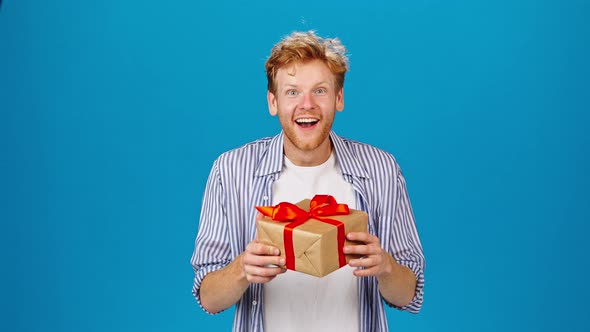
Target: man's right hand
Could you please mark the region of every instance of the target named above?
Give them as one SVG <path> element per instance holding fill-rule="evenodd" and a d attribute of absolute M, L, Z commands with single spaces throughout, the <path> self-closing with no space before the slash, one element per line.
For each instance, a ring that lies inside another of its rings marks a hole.
<path fill-rule="evenodd" d="M 211 272 L 205 276 L 201 284 L 200 293 L 202 306 L 209 312 L 216 313 L 228 308 L 237 302 L 242 296 L 251 283 L 264 283 L 272 281 L 277 275 L 286 272 L 284 258 L 281 258 L 279 249 L 259 242 L 255 240 L 248 244 L 245 251 L 225 267 L 219 270 Z"/>
<path fill-rule="evenodd" d="M 283 273 L 286 271 L 285 264 L 285 259 L 279 256 L 281 251 L 278 248 L 261 243 L 255 239 L 247 245 L 245 252 L 242 255 L 242 269 L 249 283 L 266 283 L 272 280 L 278 275 Z"/>

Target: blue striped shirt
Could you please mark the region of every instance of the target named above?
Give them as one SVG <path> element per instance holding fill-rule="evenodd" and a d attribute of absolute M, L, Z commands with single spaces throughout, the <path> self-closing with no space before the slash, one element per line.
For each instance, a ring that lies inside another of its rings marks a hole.
<path fill-rule="evenodd" d="M 257 213 L 253 206 L 269 205 L 272 200 L 272 184 L 279 176 L 283 166 L 283 132 L 274 137 L 263 138 L 222 154 L 214 163 L 207 182 L 202 205 L 199 227 L 191 263 L 195 272 L 193 293 L 200 305 L 199 291 L 202 280 L 208 273 L 223 268 L 244 251 L 246 247 L 256 236 L 255 217 Z M 353 186 L 358 208 L 369 214 L 369 231 L 380 239 L 381 246 L 391 254 L 399 264 L 406 266 L 414 272 L 417 282 L 416 293 L 411 303 L 399 309 L 414 313 L 420 310 L 423 300 L 424 272 L 425 261 L 403 175 L 393 156 L 372 146 L 340 137 L 332 131 L 330 137 L 343 178 Z M 358 281 L 359 301 L 359 319 L 361 331 L 387 331 L 388 327 L 383 303 L 392 306 L 380 296 L 376 277 L 359 277 Z M 234 320 L 234 331 L 263 331 L 263 284 L 251 284 L 237 303 Z"/>

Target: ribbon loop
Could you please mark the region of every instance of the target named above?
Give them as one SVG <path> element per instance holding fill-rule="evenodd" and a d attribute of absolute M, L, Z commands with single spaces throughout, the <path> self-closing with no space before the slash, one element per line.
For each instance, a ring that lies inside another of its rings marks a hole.
<path fill-rule="evenodd" d="M 256 206 L 256 209 L 264 215 L 271 218 L 276 221 L 292 221 L 307 220 L 309 217 L 308 212 L 302 209 L 296 205 L 288 202 L 282 202 L 277 205 L 273 207 L 271 206 Z"/>

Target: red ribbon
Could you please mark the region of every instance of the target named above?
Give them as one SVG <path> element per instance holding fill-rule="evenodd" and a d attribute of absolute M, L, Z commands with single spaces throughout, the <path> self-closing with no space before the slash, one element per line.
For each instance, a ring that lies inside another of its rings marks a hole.
<path fill-rule="evenodd" d="M 323 216 L 342 215 L 346 215 L 350 213 L 347 204 L 338 204 L 333 196 L 327 195 L 315 195 L 310 203 L 310 210 L 306 211 L 291 203 L 286 202 L 282 202 L 275 206 L 257 206 L 256 209 L 264 215 L 271 218 L 276 221 L 292 221 L 285 226 L 284 234 L 284 239 L 286 262 L 287 269 L 295 270 L 295 259 L 293 243 L 293 229 L 302 224 L 311 218 L 333 225 L 337 227 L 337 239 L 339 264 L 340 268 L 346 264 L 345 256 L 343 252 L 343 248 L 345 240 L 345 234 L 344 223 L 337 220 L 326 218 Z"/>

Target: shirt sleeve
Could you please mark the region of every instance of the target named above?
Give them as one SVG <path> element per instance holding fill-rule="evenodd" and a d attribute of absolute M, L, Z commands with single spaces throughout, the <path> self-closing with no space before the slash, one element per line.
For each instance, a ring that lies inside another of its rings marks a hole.
<path fill-rule="evenodd" d="M 200 292 L 200 288 L 202 281 L 207 274 L 220 269 L 228 265 L 231 261 L 231 252 L 228 237 L 226 212 L 224 206 L 224 193 L 218 167 L 218 160 L 214 164 L 209 176 L 204 194 L 201 211 L 198 231 L 195 243 L 195 248 L 191 260 L 191 264 L 194 271 L 194 280 L 192 292 L 202 309 L 208 313 L 212 314 L 204 309 L 201 303 Z"/>
<path fill-rule="evenodd" d="M 417 283 L 414 297 L 408 305 L 402 307 L 398 307 L 386 301 L 388 305 L 395 308 L 413 313 L 417 313 L 420 311 L 423 301 L 424 275 L 425 261 L 422 247 L 420 241 L 415 223 L 414 216 L 407 191 L 405 180 L 401 172 L 402 171 L 398 171 L 395 189 L 394 187 L 395 195 L 393 200 L 394 208 L 394 220 L 392 234 L 392 239 L 389 250 L 395 260 L 400 264 L 407 267 L 414 273 Z"/>

